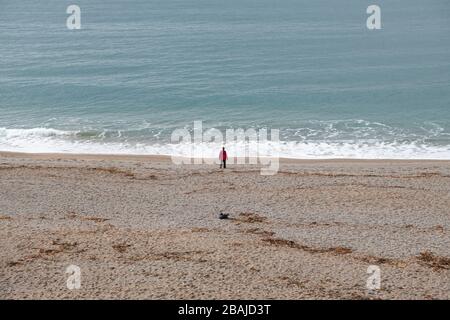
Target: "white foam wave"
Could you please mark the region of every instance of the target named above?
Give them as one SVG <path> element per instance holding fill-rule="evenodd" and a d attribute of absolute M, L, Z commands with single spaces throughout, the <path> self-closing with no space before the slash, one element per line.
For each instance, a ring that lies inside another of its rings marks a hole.
<path fill-rule="evenodd" d="M 100 140 L 77 139 L 77 132 L 44 128 L 24 129 L 12 129 L 0 128 L 0 151 L 39 153 L 70 153 L 93 154 L 166 155 L 180 156 L 211 157 L 215 158 L 222 145 L 207 143 L 197 145 L 189 143 L 171 144 L 155 144 L 116 142 L 104 142 Z M 428 145 L 417 142 L 385 142 L 373 140 L 369 142 L 350 141 L 346 142 L 312 141 L 306 141 L 298 142 L 294 141 L 276 142 L 269 141 L 259 144 L 253 143 L 249 145 L 241 143 L 226 144 L 230 155 L 239 157 L 258 154 L 262 156 L 276 156 L 285 158 L 304 159 L 329 159 L 338 158 L 361 159 L 450 159 L 450 145 Z"/>
<path fill-rule="evenodd" d="M 43 128 L 21 129 L 12 129 L 0 128 L 0 139 L 7 138 L 5 139 L 24 138 L 40 138 L 60 136 L 66 136 L 74 134 L 75 132 L 66 131 L 58 130 L 50 128 Z"/>

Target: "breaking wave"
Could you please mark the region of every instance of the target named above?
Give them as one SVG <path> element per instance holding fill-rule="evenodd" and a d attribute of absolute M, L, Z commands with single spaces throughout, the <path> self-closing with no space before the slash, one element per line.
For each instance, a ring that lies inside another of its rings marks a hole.
<path fill-rule="evenodd" d="M 128 139 L 121 132 L 67 131 L 48 128 L 17 129 L 13 128 L 0 128 L 0 151 L 38 153 L 113 154 L 192 156 L 215 157 L 222 144 L 210 143 L 196 144 L 187 142 L 179 143 L 170 143 L 170 138 L 164 140 Z M 378 138 L 334 140 L 329 135 L 326 140 L 322 139 L 315 140 L 304 138 L 297 141 L 266 141 L 258 144 L 254 142 L 246 143 L 226 143 L 230 155 L 240 157 L 252 155 L 256 152 L 261 156 L 277 156 L 285 158 L 302 159 L 331 159 L 335 158 L 364 159 L 450 159 L 450 145 L 426 143 L 423 139 L 395 141 L 383 141 Z M 300 129 L 295 132 L 305 131 L 307 129 Z M 285 135 L 281 134 L 282 139 Z"/>

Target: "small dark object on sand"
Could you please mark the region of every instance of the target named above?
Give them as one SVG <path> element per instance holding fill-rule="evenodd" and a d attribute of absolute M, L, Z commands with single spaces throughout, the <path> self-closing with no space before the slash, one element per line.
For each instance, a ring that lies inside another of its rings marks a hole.
<path fill-rule="evenodd" d="M 219 219 L 228 219 L 229 215 L 230 214 L 226 214 L 221 212 L 219 215 Z"/>

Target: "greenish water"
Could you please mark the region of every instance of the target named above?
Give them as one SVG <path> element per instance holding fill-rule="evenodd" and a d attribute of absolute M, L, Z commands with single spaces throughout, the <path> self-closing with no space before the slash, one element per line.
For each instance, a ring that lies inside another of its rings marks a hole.
<path fill-rule="evenodd" d="M 382 11 L 382 30 L 369 31 L 366 27 L 366 9 L 373 1 L 355 0 L 281 0 L 157 0 L 106 1 L 78 0 L 21 1 L 3 0 L 0 6 L 0 150 L 36 152 L 77 152 L 155 154 L 184 154 L 189 145 L 171 143 L 170 136 L 174 129 L 192 128 L 194 120 L 202 120 L 204 128 L 278 128 L 282 141 L 264 146 L 268 149 L 275 148 L 281 156 L 297 158 L 425 158 L 450 159 L 450 3 L 446 0 L 421 1 L 417 0 L 377 1 Z M 66 6 L 75 3 L 81 7 L 82 30 L 66 29 Z"/>

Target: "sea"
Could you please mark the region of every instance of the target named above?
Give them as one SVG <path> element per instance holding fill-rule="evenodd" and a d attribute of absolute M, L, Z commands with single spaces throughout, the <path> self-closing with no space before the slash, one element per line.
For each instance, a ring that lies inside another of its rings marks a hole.
<path fill-rule="evenodd" d="M 45 0 L 0 0 L 0 151 L 44 153 L 65 153 L 186 155 L 194 142 L 187 140 L 175 141 L 172 134 L 180 129 L 193 133 L 194 122 L 201 122 L 205 131 L 213 128 L 225 133 L 227 129 L 279 130 L 279 139 L 259 142 L 265 152 L 287 158 L 308 159 L 350 158 L 367 159 L 450 159 L 450 0 L 107 0 Z M 369 29 L 367 8 L 376 4 L 380 10 L 381 29 Z M 71 4 L 80 7 L 80 29 L 69 29 L 66 24 L 72 13 L 66 10 Z M 232 141 L 202 143 L 201 148 L 217 152 L 220 145 L 232 146 Z"/>

